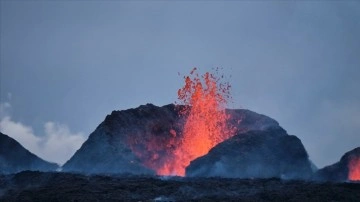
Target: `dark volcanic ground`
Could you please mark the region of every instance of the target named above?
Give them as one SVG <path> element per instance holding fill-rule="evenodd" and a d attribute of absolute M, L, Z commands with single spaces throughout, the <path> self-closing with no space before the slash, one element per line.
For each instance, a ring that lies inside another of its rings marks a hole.
<path fill-rule="evenodd" d="M 360 201 L 360 183 L 339 183 L 294 181 L 296 180 L 287 181 L 275 178 L 265 179 L 203 178 L 190 178 L 141 176 L 127 175 L 86 175 L 66 173 L 57 173 L 24 171 L 20 173 L 11 175 L 0 175 L 0 201 L 114 201 Z"/>

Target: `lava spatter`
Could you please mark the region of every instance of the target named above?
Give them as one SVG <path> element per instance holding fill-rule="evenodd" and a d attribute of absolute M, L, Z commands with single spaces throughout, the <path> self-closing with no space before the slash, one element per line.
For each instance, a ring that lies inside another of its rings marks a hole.
<path fill-rule="evenodd" d="M 157 170 L 157 173 L 161 175 L 174 175 L 185 176 L 185 167 L 189 165 L 190 161 L 207 153 L 212 147 L 234 135 L 235 129 L 228 126 L 227 121 L 229 117 L 225 110 L 226 105 L 230 96 L 230 85 L 211 73 L 207 72 L 203 75 L 199 75 L 195 67 L 190 73 L 190 75 L 184 77 L 185 83 L 184 87 L 178 90 L 178 98 L 181 104 L 186 106 L 180 111 L 180 116 L 186 117 L 182 133 L 182 138 L 180 143 L 174 152 L 174 157 L 167 162 L 161 169 Z"/>

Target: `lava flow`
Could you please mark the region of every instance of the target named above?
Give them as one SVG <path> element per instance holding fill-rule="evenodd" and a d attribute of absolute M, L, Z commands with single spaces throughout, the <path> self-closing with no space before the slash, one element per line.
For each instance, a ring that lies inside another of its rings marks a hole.
<path fill-rule="evenodd" d="M 348 179 L 352 181 L 360 181 L 360 157 L 354 158 L 352 158 L 349 163 L 349 168 Z"/>
<path fill-rule="evenodd" d="M 175 149 L 173 158 L 168 160 L 157 172 L 160 175 L 174 175 L 185 176 L 185 169 L 193 159 L 206 154 L 214 146 L 230 137 L 234 134 L 235 130 L 227 125 L 227 121 L 229 117 L 224 110 L 230 96 L 229 90 L 231 86 L 227 83 L 223 83 L 215 75 L 208 72 L 203 75 L 196 73 L 196 67 L 191 71 L 190 76 L 184 77 L 185 81 L 185 86 L 178 90 L 178 98 L 185 107 L 180 112 L 180 116 L 187 117 L 183 128 L 181 141 L 177 148 Z"/>

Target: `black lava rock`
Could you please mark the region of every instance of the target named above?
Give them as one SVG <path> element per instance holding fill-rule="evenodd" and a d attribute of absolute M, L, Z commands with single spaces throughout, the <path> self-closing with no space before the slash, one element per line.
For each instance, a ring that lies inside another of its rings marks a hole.
<path fill-rule="evenodd" d="M 240 133 L 212 148 L 209 153 L 192 161 L 186 169 L 186 176 L 195 177 L 209 177 L 216 176 L 236 178 L 267 178 L 276 177 L 290 179 L 299 178 L 306 179 L 311 177 L 312 173 L 311 164 L 306 151 L 300 140 L 295 136 L 289 135 L 280 127 L 272 127 L 265 130 L 253 130 L 246 132 Z"/>
<path fill-rule="evenodd" d="M 63 171 L 71 171 L 89 173 L 129 173 L 138 174 L 142 173 L 147 174 L 154 173 L 158 165 L 162 165 L 162 162 L 169 158 L 173 158 L 173 153 L 176 147 L 180 144 L 185 118 L 178 113 L 184 106 L 176 106 L 172 104 L 160 107 L 150 104 L 142 105 L 137 108 L 119 111 L 114 111 L 109 115 L 105 119 L 88 138 L 88 139 L 73 156 L 63 167 Z M 228 109 L 227 113 L 231 115 L 229 122 L 232 126 L 236 126 L 237 130 L 243 132 L 250 130 L 264 130 L 270 127 L 280 126 L 276 121 L 268 117 L 248 110 L 240 109 Z M 154 168 L 153 170 L 148 168 Z"/>

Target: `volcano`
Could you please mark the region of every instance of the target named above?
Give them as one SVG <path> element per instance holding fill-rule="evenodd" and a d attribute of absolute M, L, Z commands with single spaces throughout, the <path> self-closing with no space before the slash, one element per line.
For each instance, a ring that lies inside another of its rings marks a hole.
<path fill-rule="evenodd" d="M 340 161 L 331 165 L 330 165 L 318 170 L 315 174 L 315 178 L 319 180 L 332 181 L 360 181 L 360 147 L 359 147 L 347 152 L 341 157 Z"/>
<path fill-rule="evenodd" d="M 179 115 L 179 110 L 186 106 L 179 106 L 171 104 L 160 107 L 150 104 L 142 105 L 137 108 L 119 111 L 114 111 L 109 115 L 105 119 L 88 138 L 88 139 L 74 155 L 63 167 L 63 171 L 71 171 L 89 173 L 112 173 L 157 174 L 161 175 L 161 169 L 169 162 L 175 162 L 171 160 L 176 157 L 177 146 L 182 141 L 183 135 L 182 129 L 185 123 L 185 118 Z M 244 144 L 251 144 L 253 149 L 260 148 L 267 144 L 273 144 L 268 148 L 263 150 L 257 155 L 270 156 L 277 156 L 278 159 L 284 157 L 282 164 L 288 164 L 292 169 L 294 173 L 296 172 L 308 174 L 310 167 L 310 162 L 302 144 L 296 137 L 287 135 L 285 131 L 279 126 L 278 122 L 271 118 L 245 109 L 227 109 L 226 112 L 229 116 L 228 124 L 237 129 L 235 138 L 250 137 L 249 141 L 235 141 L 229 140 L 233 146 L 229 147 L 230 149 L 242 151 L 244 147 L 250 148 Z M 278 176 L 283 173 L 284 166 L 279 166 L 275 172 L 269 176 Z M 195 160 L 188 169 L 191 170 L 197 164 Z M 241 177 L 257 177 L 254 175 L 244 175 Z M 214 152 L 210 152 L 208 155 L 216 154 L 216 148 L 214 148 Z M 267 161 L 263 161 L 258 165 L 262 164 L 266 167 Z M 254 161 L 263 159 L 254 156 Z M 279 161 L 274 161 L 271 165 L 279 163 Z M 250 155 L 245 155 L 244 158 L 250 158 Z M 226 142 L 217 147 L 223 147 Z M 278 148 L 273 151 L 274 147 Z M 243 161 L 244 164 L 249 162 Z M 240 155 L 241 152 L 235 155 Z"/>
<path fill-rule="evenodd" d="M 127 172 L 138 174 L 143 173 L 154 173 L 158 175 L 170 175 L 185 176 L 188 165 L 190 176 L 196 175 L 192 171 L 201 169 L 196 162 L 202 162 L 202 159 L 192 163 L 195 159 L 206 155 L 210 159 L 204 161 L 209 162 L 217 159 L 216 151 L 223 151 L 227 149 L 214 149 L 212 153 L 208 152 L 224 141 L 230 141 L 230 150 L 236 150 L 246 148 L 262 152 L 248 152 L 244 155 L 239 153 L 225 152 L 222 157 L 235 154 L 248 158 L 257 159 L 257 154 L 268 156 L 278 155 L 273 162 L 267 162 L 268 158 L 259 158 L 261 166 L 292 164 L 299 166 L 288 167 L 284 166 L 270 168 L 276 170 L 268 177 L 278 177 L 285 172 L 291 167 L 292 171 L 303 173 L 305 169 L 308 175 L 311 169 L 307 154 L 300 140 L 294 141 L 279 125 L 275 120 L 248 110 L 240 109 L 226 109 L 226 105 L 231 99 L 229 83 L 222 80 L 224 76 L 218 76 L 219 67 L 214 74 L 207 72 L 201 75 L 197 72 L 197 68 L 193 68 L 189 75 L 184 77 L 184 86 L 178 90 L 179 103 L 167 105 L 160 107 L 151 104 L 143 105 L 138 108 L 120 111 L 114 111 L 109 115 L 105 119 L 89 137 L 89 138 L 67 163 L 63 167 L 64 171 L 75 171 L 89 173 L 108 172 L 112 173 Z M 237 159 L 238 165 L 251 167 L 255 165 L 247 161 Z M 249 141 L 236 141 L 235 135 L 243 137 L 250 137 Z M 270 145 L 265 151 L 258 145 Z M 279 129 L 268 133 L 261 132 L 275 128 Z M 242 144 L 250 142 L 255 142 L 249 147 Z M 252 135 L 247 135 L 249 131 L 257 131 Z M 292 158 L 299 159 L 300 164 Z M 243 177 L 253 176 L 245 174 Z M 234 172 L 231 169 L 225 172 Z M 275 141 L 271 137 L 275 135 Z M 201 176 L 209 174 L 202 173 Z"/>

